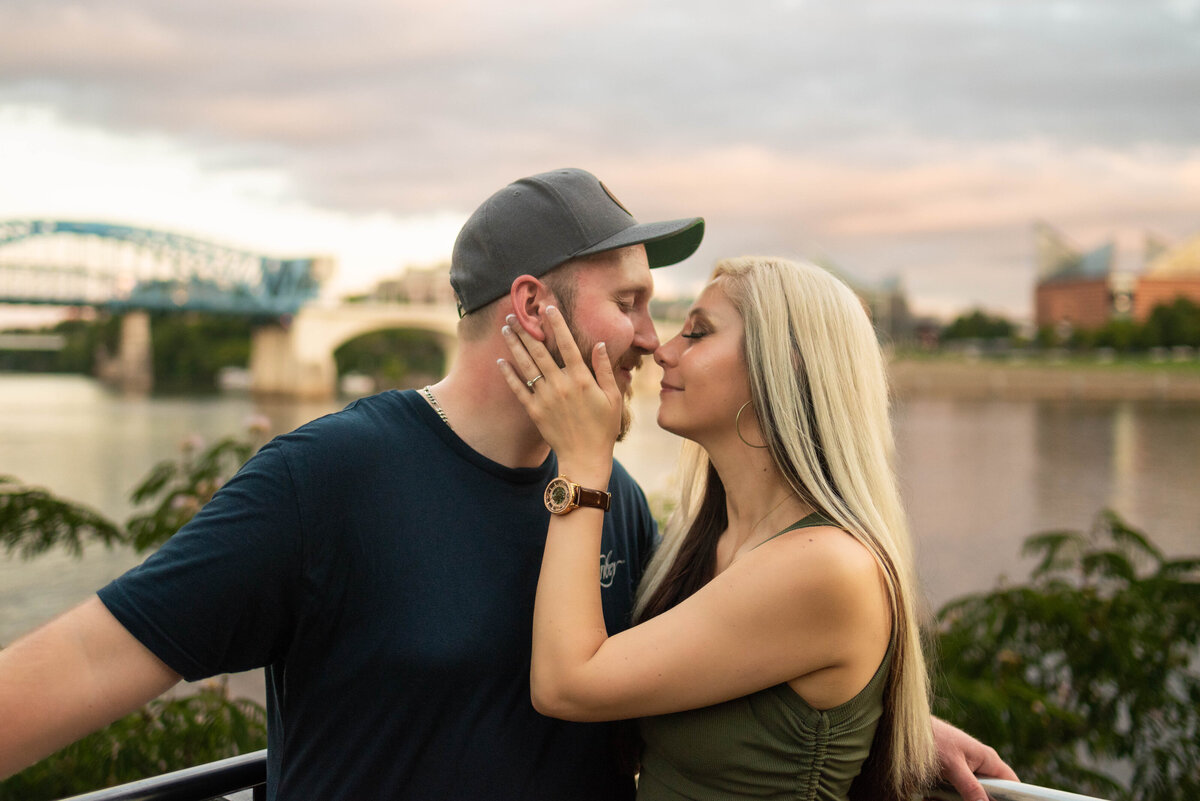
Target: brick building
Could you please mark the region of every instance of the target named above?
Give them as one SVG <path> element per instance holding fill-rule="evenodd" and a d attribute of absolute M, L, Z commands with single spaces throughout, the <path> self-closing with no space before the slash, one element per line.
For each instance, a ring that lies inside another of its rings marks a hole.
<path fill-rule="evenodd" d="M 1100 328 L 1113 318 L 1124 318 L 1142 322 L 1149 316 L 1155 306 L 1170 303 L 1179 296 L 1186 296 L 1200 304 L 1200 236 L 1172 249 L 1148 236 L 1143 257 L 1143 271 L 1136 273 L 1114 269 L 1115 246 L 1112 241 L 1084 254 L 1068 244 L 1061 234 L 1045 223 L 1035 225 L 1036 253 L 1038 279 L 1035 291 L 1035 322 L 1038 327 L 1048 326 L 1084 329 Z"/>
<path fill-rule="evenodd" d="M 1200 235 L 1180 246 L 1162 253 L 1149 262 L 1144 273 L 1138 280 L 1133 300 L 1133 319 L 1143 321 L 1149 316 L 1155 306 L 1170 303 L 1181 295 L 1200 305 Z"/>

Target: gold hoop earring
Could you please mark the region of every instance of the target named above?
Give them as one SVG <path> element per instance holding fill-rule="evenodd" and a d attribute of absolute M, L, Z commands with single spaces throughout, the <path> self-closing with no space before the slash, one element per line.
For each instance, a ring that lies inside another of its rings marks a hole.
<path fill-rule="evenodd" d="M 739 438 L 745 444 L 750 447 L 758 449 L 764 449 L 768 447 L 766 444 L 760 445 L 753 444 L 747 441 L 740 431 L 740 419 L 744 409 L 752 403 L 752 401 L 748 401 L 740 407 L 735 419 L 735 430 Z"/>

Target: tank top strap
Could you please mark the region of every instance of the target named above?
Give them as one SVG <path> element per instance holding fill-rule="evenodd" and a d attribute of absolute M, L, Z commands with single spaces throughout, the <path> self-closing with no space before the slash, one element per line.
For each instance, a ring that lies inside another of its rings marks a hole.
<path fill-rule="evenodd" d="M 837 526 L 831 521 L 819 512 L 812 512 L 812 513 L 773 535 L 754 547 L 756 548 L 788 532 L 802 528 L 822 526 Z"/>

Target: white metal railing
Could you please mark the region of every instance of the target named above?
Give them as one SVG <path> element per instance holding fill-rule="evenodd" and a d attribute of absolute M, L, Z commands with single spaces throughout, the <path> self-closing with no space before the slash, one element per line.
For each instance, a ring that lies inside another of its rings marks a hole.
<path fill-rule="evenodd" d="M 250 801 L 265 798 L 266 751 L 263 750 L 83 795 L 72 797 L 63 801 L 212 801 L 236 799 Z M 1106 801 L 1094 797 L 1022 783 L 995 779 L 979 779 L 992 801 Z M 941 801 L 963 801 L 962 797 L 947 785 L 926 794 L 926 798 Z"/>
<path fill-rule="evenodd" d="M 1029 784 L 997 779 L 979 779 L 992 801 L 1106 801 L 1093 797 Z M 946 788 L 931 793 L 928 798 L 944 801 L 963 801 L 961 796 L 954 790 Z"/>

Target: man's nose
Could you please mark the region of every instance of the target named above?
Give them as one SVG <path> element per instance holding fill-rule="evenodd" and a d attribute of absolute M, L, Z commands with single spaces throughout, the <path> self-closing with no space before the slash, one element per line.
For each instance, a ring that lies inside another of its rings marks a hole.
<path fill-rule="evenodd" d="M 654 324 L 648 313 L 646 313 L 642 321 L 635 330 L 635 336 L 632 345 L 647 354 L 652 354 L 659 348 L 660 344 Z"/>

